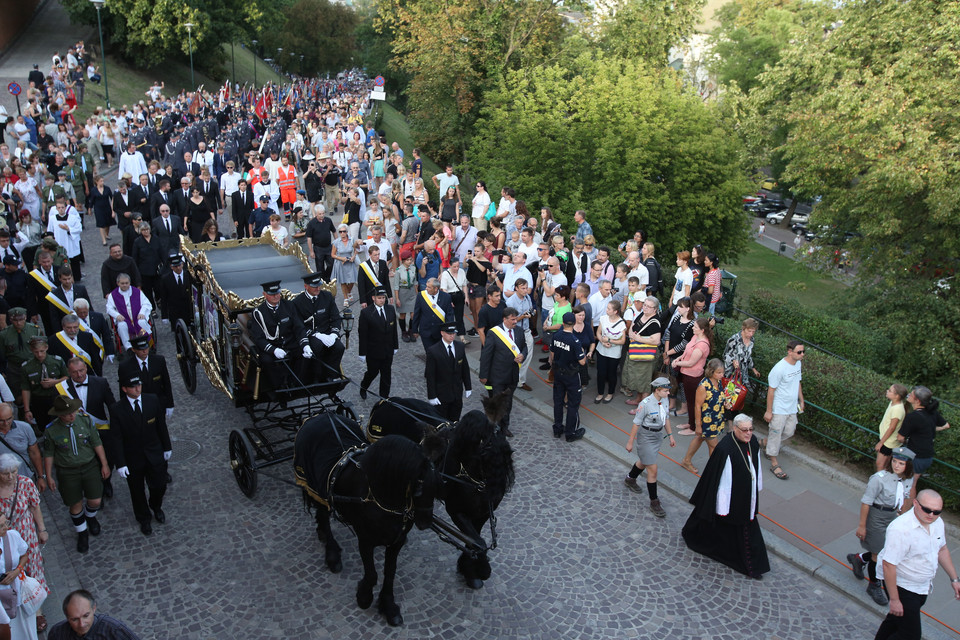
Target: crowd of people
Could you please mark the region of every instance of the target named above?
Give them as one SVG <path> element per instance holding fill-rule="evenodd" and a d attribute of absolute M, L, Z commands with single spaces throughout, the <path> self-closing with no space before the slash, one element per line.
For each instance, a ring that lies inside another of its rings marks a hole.
<path fill-rule="evenodd" d="M 13 497 L 9 527 L 21 534 L 25 570 L 45 588 L 38 545 L 47 535 L 36 496 L 57 489 L 69 513 L 80 553 L 100 531 L 98 512 L 114 472 L 127 481 L 142 534 L 167 518 L 162 508 L 171 446 L 166 422 L 173 416 L 174 397 L 164 359 L 150 350 L 157 327 L 193 318 L 189 273 L 185 272 L 179 243 L 266 236 L 283 247 L 298 242 L 315 267 L 294 301 L 284 299 L 278 282 L 263 283 L 264 302 L 252 313 L 251 336 L 272 380 L 284 381 L 295 358 L 298 375 L 333 379 L 343 356 L 339 306 L 357 306 L 362 399 L 379 377 L 378 396 L 390 396 L 392 362 L 401 341 L 423 345 L 427 399 L 449 420 L 459 419 L 465 397 L 473 392 L 465 351 L 479 340 L 479 381 L 489 393 L 505 397 L 501 428 L 512 437 L 510 411 L 515 389 L 531 390 L 530 367 L 539 366 L 553 386 L 555 436 L 574 443 L 585 435 L 577 417 L 582 398 L 609 405 L 620 396 L 634 425 L 626 446 L 638 456 L 624 483 L 638 493 L 643 472 L 652 513 L 666 515 L 657 490 L 657 457 L 665 435 L 673 448 L 678 434 L 692 437 L 680 465 L 694 474 L 693 457 L 705 442 L 710 453 L 683 536 L 690 547 L 757 579 L 769 568 L 756 518 L 762 485 L 761 448 L 776 478 L 788 479 L 778 456 L 804 408 L 801 380 L 805 345 L 794 340 L 768 376 L 765 441 L 754 437 L 752 419 L 735 409 L 738 385 L 749 392 L 760 376 L 751 354 L 758 322 L 747 318 L 721 349 L 713 335 L 724 294 L 719 256 L 702 246 L 671 248 L 675 284 L 668 291 L 654 236 L 641 229 L 621 241 L 604 243 L 593 232 L 589 213 L 580 209 L 566 229 L 549 208 L 530 205 L 510 185 L 491 195 L 484 180 L 475 181 L 471 198 L 452 165 L 430 176 L 420 152 L 389 141 L 370 121 L 367 79 L 357 72 L 259 89 L 253 101 L 237 87 L 165 96 L 160 82 L 133 108 L 99 109 L 82 125 L 73 116 L 85 83 L 99 80 L 81 41 L 63 57 L 55 56 L 49 73 L 31 72 L 24 115 L 8 119 L 0 149 L 0 330 L 7 390 L 0 389 L 0 443 L 14 455 L 0 455 L 0 503 Z M 893 407 L 907 401 L 906 389 L 891 388 L 891 408 L 879 432 L 878 475 L 867 492 L 887 514 L 920 504 L 915 478 L 930 466 L 934 431 L 948 427 L 921 387 L 909 394 L 915 410 L 906 416 Z M 85 218 L 92 218 L 110 255 L 100 268 L 100 299 L 83 284 L 85 259 L 81 239 Z M 877 523 L 869 503 L 861 523 L 867 554 L 850 562 L 869 574 L 872 595 L 879 602 Z M 102 375 L 118 355 L 119 402 Z M 71 605 L 95 612 L 92 595 L 70 596 Z M 334 280 L 340 286 L 340 303 L 321 286 Z M 117 165 L 117 186 L 106 186 L 106 172 Z"/>

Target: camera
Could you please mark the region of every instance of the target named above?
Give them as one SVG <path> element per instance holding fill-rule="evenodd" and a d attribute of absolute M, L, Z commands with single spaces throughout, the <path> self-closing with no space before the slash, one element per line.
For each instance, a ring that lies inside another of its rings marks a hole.
<path fill-rule="evenodd" d="M 541 271 L 546 271 L 550 268 L 549 267 L 546 263 L 540 263 L 537 268 Z"/>

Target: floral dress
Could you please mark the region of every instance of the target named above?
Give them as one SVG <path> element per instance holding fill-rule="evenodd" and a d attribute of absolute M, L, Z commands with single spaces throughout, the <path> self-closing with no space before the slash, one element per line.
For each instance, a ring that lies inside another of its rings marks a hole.
<path fill-rule="evenodd" d="M 731 335 L 727 341 L 723 356 L 724 366 L 724 376 L 728 378 L 732 378 L 736 371 L 733 362 L 739 362 L 740 368 L 742 375 L 741 381 L 748 391 L 752 391 L 753 387 L 750 377 L 750 371 L 755 367 L 752 354 L 753 348 L 755 341 L 752 339 L 749 345 L 745 344 L 742 336 L 742 332 L 739 331 Z"/>
<path fill-rule="evenodd" d="M 28 545 L 28 562 L 26 568 L 26 573 L 37 580 L 49 592 L 45 577 L 37 532 L 31 509 L 39 505 L 39 493 L 33 481 L 25 476 L 18 476 L 18 487 L 10 497 L 5 499 L 0 499 L 0 511 L 6 515 L 14 528 Z M 17 504 L 11 505 L 15 496 Z"/>
<path fill-rule="evenodd" d="M 701 407 L 701 417 L 700 421 L 702 433 L 705 438 L 716 437 L 722 435 L 724 428 L 724 408 L 722 386 L 715 384 L 708 378 L 704 378 L 698 385 L 706 390 L 704 401 Z"/>

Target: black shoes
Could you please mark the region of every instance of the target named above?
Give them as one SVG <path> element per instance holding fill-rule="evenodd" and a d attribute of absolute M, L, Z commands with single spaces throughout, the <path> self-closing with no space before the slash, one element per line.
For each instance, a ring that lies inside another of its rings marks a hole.
<path fill-rule="evenodd" d="M 479 337 L 479 332 L 475 329 L 471 329 L 466 332 L 467 337 Z"/>
<path fill-rule="evenodd" d="M 585 428 L 581 427 L 575 431 L 572 435 L 566 435 L 566 442 L 573 442 L 579 440 L 583 438 L 585 434 Z"/>
<path fill-rule="evenodd" d="M 889 603 L 889 599 L 885 591 L 878 581 L 870 582 L 866 590 L 867 594 L 880 606 L 885 606 Z"/>
<path fill-rule="evenodd" d="M 642 490 L 638 483 L 636 478 L 631 478 L 629 475 L 624 478 L 624 484 L 632 491 L 638 493 L 642 493 Z"/>
<path fill-rule="evenodd" d="M 89 533 L 85 530 L 78 533 L 77 550 L 80 553 L 86 553 L 89 548 Z"/>
<path fill-rule="evenodd" d="M 546 371 L 551 369 L 551 366 L 549 362 L 546 363 L 539 366 L 539 370 L 541 370 Z"/>
<path fill-rule="evenodd" d="M 847 554 L 846 559 L 852 566 L 852 570 L 855 577 L 859 580 L 864 580 L 864 568 L 865 564 L 859 554 L 854 553 L 852 554 Z"/>
<path fill-rule="evenodd" d="M 150 536 L 153 532 L 150 520 L 146 520 L 140 523 L 140 529 L 143 535 Z"/>
<path fill-rule="evenodd" d="M 157 522 L 161 524 L 165 523 L 166 519 L 164 511 L 160 508 L 154 510 L 154 516 Z"/>
<path fill-rule="evenodd" d="M 101 526 L 96 517 L 92 518 L 86 518 L 87 526 L 90 535 L 97 536 L 101 533 Z"/>
<path fill-rule="evenodd" d="M 559 438 L 563 436 L 563 429 L 559 430 L 555 428 L 553 430 L 553 434 L 555 438 Z"/>
<path fill-rule="evenodd" d="M 367 398 L 367 390 L 363 388 L 361 388 L 359 392 L 361 399 L 366 400 Z"/>

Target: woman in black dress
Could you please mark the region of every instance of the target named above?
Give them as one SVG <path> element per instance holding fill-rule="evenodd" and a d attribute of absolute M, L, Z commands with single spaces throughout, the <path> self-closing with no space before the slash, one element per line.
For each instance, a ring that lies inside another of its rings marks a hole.
<path fill-rule="evenodd" d="M 102 176 L 97 176 L 94 187 L 90 193 L 90 200 L 96 222 L 96 225 L 100 233 L 103 246 L 106 246 L 109 239 L 109 228 L 115 224 L 116 220 L 113 207 L 113 194 L 111 189 L 104 184 L 104 180 Z"/>
<path fill-rule="evenodd" d="M 195 187 L 191 187 L 191 196 L 187 203 L 187 220 L 184 221 L 185 225 L 189 225 L 188 231 L 191 239 L 194 243 L 202 241 L 200 240 L 204 226 L 208 220 L 214 219 L 214 214 L 201 194 L 200 190 Z"/>
<path fill-rule="evenodd" d="M 141 276 L 141 289 L 156 309 L 157 302 L 154 292 L 161 270 L 165 268 L 166 258 L 163 244 L 159 238 L 152 235 L 152 231 L 149 223 L 141 222 L 138 229 L 140 236 L 134 240 L 132 255 Z"/>

